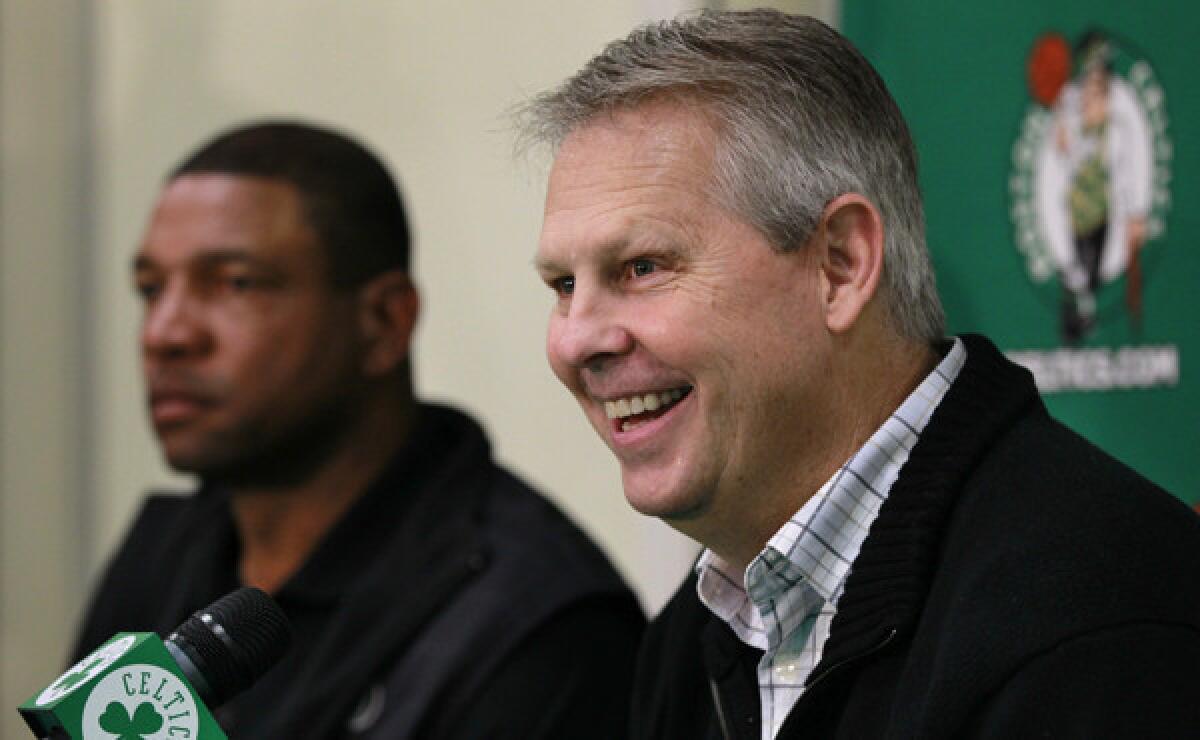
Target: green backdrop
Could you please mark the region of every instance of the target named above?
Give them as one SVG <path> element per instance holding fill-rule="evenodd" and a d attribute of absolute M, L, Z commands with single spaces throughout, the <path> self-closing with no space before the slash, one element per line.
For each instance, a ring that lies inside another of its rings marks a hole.
<path fill-rule="evenodd" d="M 1195 208 L 1200 158 L 1200 64 L 1195 41 L 1200 22 L 1200 6 L 1187 2 L 1136 3 L 1096 0 L 1048 1 L 1020 0 L 986 5 L 947 0 L 843 2 L 842 28 L 879 70 L 905 113 L 919 148 L 928 224 L 928 238 L 951 331 L 989 334 L 1005 351 L 1101 359 L 1149 352 L 1175 369 L 1141 387 L 1118 387 L 1104 390 L 1042 389 L 1047 405 L 1058 418 L 1190 504 L 1200 502 L 1200 420 L 1200 323 L 1197 318 L 1200 282 L 1200 210 Z M 1090 29 L 1101 29 L 1124 55 L 1123 64 L 1136 57 L 1149 65 L 1163 94 L 1165 134 L 1155 145 L 1168 171 L 1160 171 L 1162 233 L 1148 240 L 1141 252 L 1142 316 L 1139 329 L 1124 306 L 1125 275 L 1098 290 L 1095 328 L 1075 345 L 1064 338 L 1060 328 L 1063 291 L 1057 277 L 1040 283 L 1031 276 L 1014 224 L 1013 176 L 1019 168 L 1014 156 L 1027 114 L 1037 106 L 1027 80 L 1027 65 L 1037 40 L 1052 31 L 1074 44 Z"/>

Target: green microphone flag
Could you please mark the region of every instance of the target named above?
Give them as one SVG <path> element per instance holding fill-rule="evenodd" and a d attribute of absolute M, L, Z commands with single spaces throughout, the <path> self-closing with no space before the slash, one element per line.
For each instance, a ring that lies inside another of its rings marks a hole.
<path fill-rule="evenodd" d="M 73 740 L 109 739 L 115 736 L 119 740 L 157 740 L 161 738 L 184 738 L 190 740 L 227 740 L 224 734 L 159 637 L 153 633 L 121 633 L 77 663 L 51 684 L 17 709 L 38 738 L 69 738 Z"/>
<path fill-rule="evenodd" d="M 240 588 L 193 614 L 163 641 L 154 633 L 119 633 L 17 709 L 38 738 L 78 740 L 228 740 L 209 711 L 243 691 L 280 660 L 290 645 L 291 631 L 285 614 L 266 593 L 254 588 Z"/>

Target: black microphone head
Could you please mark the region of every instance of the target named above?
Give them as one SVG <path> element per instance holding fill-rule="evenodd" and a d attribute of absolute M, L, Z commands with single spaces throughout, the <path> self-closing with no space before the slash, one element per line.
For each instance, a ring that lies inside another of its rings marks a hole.
<path fill-rule="evenodd" d="M 292 638 L 290 625 L 280 607 L 264 592 L 256 588 L 244 587 L 230 593 L 192 615 L 166 639 L 168 649 L 174 647 L 183 653 L 185 659 L 177 660 L 205 703 L 214 708 L 247 688 L 280 659 L 288 649 Z"/>

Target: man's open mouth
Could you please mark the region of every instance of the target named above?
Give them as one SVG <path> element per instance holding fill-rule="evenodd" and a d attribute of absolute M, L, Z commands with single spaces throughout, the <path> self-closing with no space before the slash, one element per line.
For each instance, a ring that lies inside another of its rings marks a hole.
<path fill-rule="evenodd" d="M 627 432 L 662 415 L 691 392 L 691 385 L 669 390 L 650 392 L 612 401 L 606 401 L 604 405 L 606 415 L 611 420 L 615 420 L 618 431 Z"/>

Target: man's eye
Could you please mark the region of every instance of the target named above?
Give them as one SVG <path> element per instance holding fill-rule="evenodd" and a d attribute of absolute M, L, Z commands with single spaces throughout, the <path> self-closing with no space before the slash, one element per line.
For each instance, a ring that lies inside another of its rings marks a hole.
<path fill-rule="evenodd" d="M 161 292 L 161 285 L 158 281 L 144 280 L 135 281 L 134 287 L 135 293 L 144 301 L 148 301 L 152 299 Z"/>
<path fill-rule="evenodd" d="M 247 291 L 253 288 L 257 285 L 257 281 L 252 277 L 245 275 L 231 275 L 226 278 L 226 283 L 229 288 L 236 292 L 242 292 Z"/>
<path fill-rule="evenodd" d="M 555 292 L 561 296 L 567 296 L 573 294 L 575 287 L 575 278 L 572 276 L 565 276 L 552 280 L 551 286 Z"/>
<path fill-rule="evenodd" d="M 631 262 L 630 267 L 633 277 L 643 277 L 650 274 L 656 270 L 656 265 L 650 259 L 636 259 Z"/>

